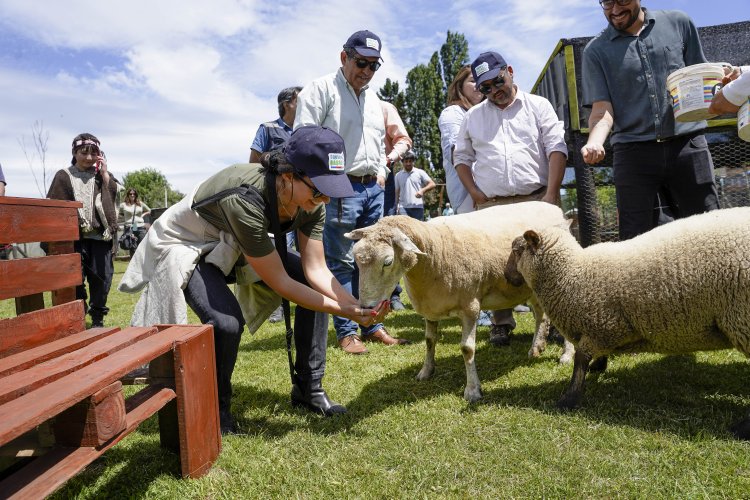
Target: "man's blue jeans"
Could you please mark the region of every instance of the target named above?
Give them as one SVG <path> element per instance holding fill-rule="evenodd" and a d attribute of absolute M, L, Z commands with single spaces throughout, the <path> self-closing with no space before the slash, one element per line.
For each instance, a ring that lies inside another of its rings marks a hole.
<path fill-rule="evenodd" d="M 406 215 L 417 220 L 422 221 L 424 220 L 424 207 L 405 207 Z"/>
<path fill-rule="evenodd" d="M 353 181 L 352 186 L 355 192 L 354 196 L 347 198 L 332 198 L 330 202 L 326 207 L 326 219 L 323 240 L 326 262 L 331 272 L 345 289 L 358 298 L 359 273 L 353 258 L 352 248 L 355 242 L 344 237 L 344 234 L 358 228 L 366 227 L 374 224 L 383 217 L 384 191 L 374 180 L 370 183 L 365 185 Z M 334 316 L 333 320 L 338 340 L 357 333 L 358 324 L 346 318 Z M 382 327 L 381 323 L 366 328 L 362 327 L 362 334 L 367 335 Z M 339 202 L 341 206 L 341 213 L 339 218 Z"/>

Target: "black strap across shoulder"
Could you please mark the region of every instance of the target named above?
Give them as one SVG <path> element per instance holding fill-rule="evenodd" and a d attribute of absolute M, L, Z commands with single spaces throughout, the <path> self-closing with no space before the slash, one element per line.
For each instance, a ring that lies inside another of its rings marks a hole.
<path fill-rule="evenodd" d="M 268 218 L 272 220 L 266 203 L 260 190 L 252 185 L 243 185 L 221 191 L 203 200 L 193 202 L 190 208 L 201 213 L 201 209 L 214 204 L 218 204 L 222 200 L 228 197 L 235 195 L 239 196 L 263 211 Z"/>
<path fill-rule="evenodd" d="M 208 206 L 215 204 L 228 197 L 235 195 L 239 196 L 263 211 L 269 221 L 270 231 L 274 236 L 275 246 L 285 268 L 287 264 L 287 253 L 286 238 L 281 229 L 277 209 L 276 176 L 269 171 L 264 178 L 269 196 L 269 203 L 266 203 L 260 190 L 252 185 L 243 185 L 221 191 L 205 199 L 193 203 L 190 207 L 199 213 Z M 282 306 L 285 320 L 287 352 L 291 379 L 294 385 L 296 380 L 292 351 L 292 339 L 294 333 L 291 324 L 290 306 L 288 300 L 282 298 Z"/>

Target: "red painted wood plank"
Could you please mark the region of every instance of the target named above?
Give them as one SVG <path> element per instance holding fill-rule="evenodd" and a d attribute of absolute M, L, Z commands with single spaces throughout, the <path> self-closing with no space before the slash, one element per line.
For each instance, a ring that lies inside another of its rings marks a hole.
<path fill-rule="evenodd" d="M 18 205 L 0 205 L 0 233 L 4 241 L 18 243 L 49 241 L 71 241 L 79 238 L 79 226 L 77 210 L 72 207 L 61 207 Z"/>
<path fill-rule="evenodd" d="M 83 207 L 82 203 L 77 201 L 58 200 L 43 198 L 31 198 L 6 196 L 1 198 L 0 199 L 0 206 L 14 206 L 19 205 L 32 206 L 49 207 L 72 208 L 76 209 Z"/>
<path fill-rule="evenodd" d="M 221 439 L 219 418 L 217 384 L 215 374 L 215 360 L 213 334 L 213 326 L 182 338 L 175 344 L 174 359 L 175 384 L 177 395 L 177 412 L 181 469 L 183 477 L 199 477 L 207 473 L 221 452 Z"/>
<path fill-rule="evenodd" d="M 4 404 L 25 394 L 31 393 L 36 389 L 110 356 L 114 353 L 134 344 L 143 339 L 157 333 L 155 329 L 143 327 L 134 327 L 108 335 L 80 348 L 37 364 L 25 370 L 19 371 L 4 377 L 0 386 L 0 405 Z M 101 368 L 106 370 L 106 364 Z"/>
<path fill-rule="evenodd" d="M 100 339 L 120 330 L 120 327 L 109 327 L 105 328 L 95 328 L 76 333 L 60 339 L 18 353 L 4 358 L 0 360 L 0 378 L 4 377 L 62 355 L 84 347 Z"/>
<path fill-rule="evenodd" d="M 175 392 L 170 388 L 154 385 L 144 389 L 126 401 L 127 414 L 126 419 L 126 430 L 99 448 L 88 447 L 76 448 L 57 448 L 37 459 L 4 481 L 0 483 L 0 492 L 9 499 L 43 498 L 51 494 L 61 486 L 71 477 L 78 473 L 133 431 L 143 422 L 175 397 Z"/>
<path fill-rule="evenodd" d="M 112 354 L 104 359 L 84 367 L 70 374 L 0 406 L 0 445 L 4 444 L 92 394 L 101 388 L 121 378 L 131 370 L 171 350 L 175 342 L 201 329 L 212 328 L 205 325 L 190 326 L 186 325 L 171 327 Z M 113 335 L 121 335 L 132 328 L 128 328 Z"/>
<path fill-rule="evenodd" d="M 79 285 L 82 281 L 81 266 L 81 259 L 79 253 L 33 258 L 14 260 L 0 261 L 0 299 L 4 299 L 22 296 Z"/>
<path fill-rule="evenodd" d="M 3 358 L 82 331 L 85 329 L 85 319 L 82 299 L 76 301 L 21 315 L 14 318 L 0 319 L 0 358 Z"/>

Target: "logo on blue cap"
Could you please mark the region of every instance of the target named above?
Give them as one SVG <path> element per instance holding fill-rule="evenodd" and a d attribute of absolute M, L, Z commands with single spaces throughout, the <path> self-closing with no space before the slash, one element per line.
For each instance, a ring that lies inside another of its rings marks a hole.
<path fill-rule="evenodd" d="M 341 153 L 328 153 L 328 167 L 329 171 L 345 171 L 345 160 L 343 152 Z"/>

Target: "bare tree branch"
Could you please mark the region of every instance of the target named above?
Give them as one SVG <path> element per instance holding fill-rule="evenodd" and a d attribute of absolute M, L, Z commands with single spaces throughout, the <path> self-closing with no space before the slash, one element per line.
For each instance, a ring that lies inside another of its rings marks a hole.
<path fill-rule="evenodd" d="M 26 135 L 22 135 L 18 140 L 19 145 L 23 152 L 35 182 L 37 189 L 43 199 L 46 195 L 49 184 L 46 162 L 47 145 L 49 138 L 49 131 L 45 130 L 43 122 L 36 120 L 31 128 L 31 138 L 27 141 Z M 41 185 L 36 170 L 37 159 L 39 161 L 41 172 Z"/>

